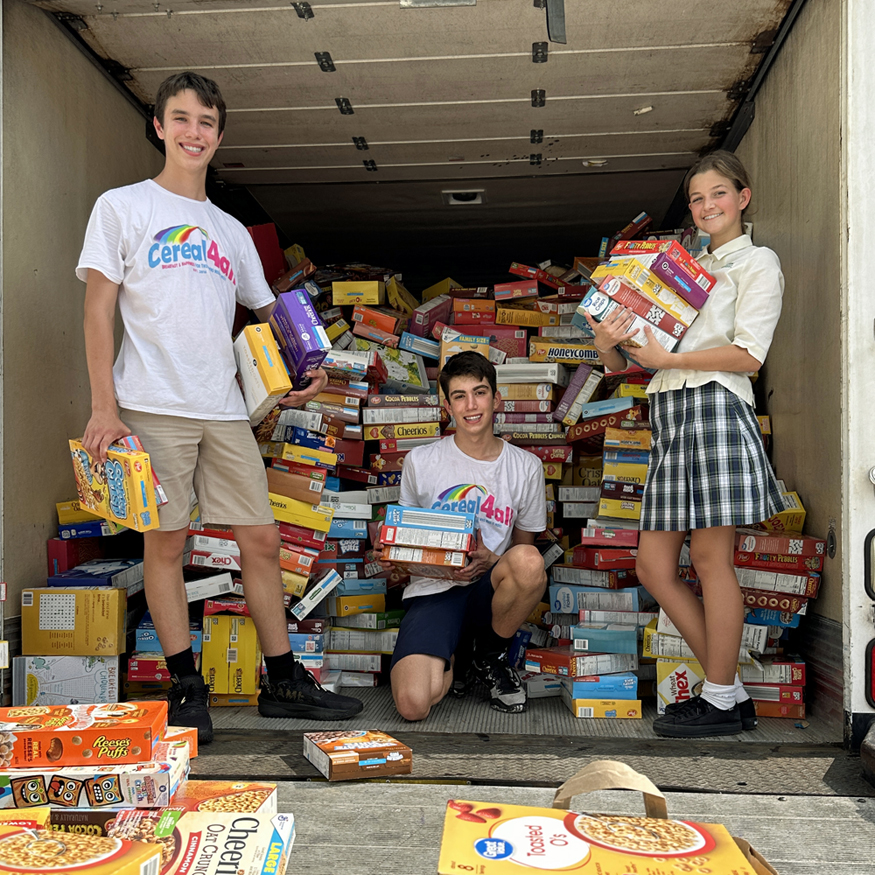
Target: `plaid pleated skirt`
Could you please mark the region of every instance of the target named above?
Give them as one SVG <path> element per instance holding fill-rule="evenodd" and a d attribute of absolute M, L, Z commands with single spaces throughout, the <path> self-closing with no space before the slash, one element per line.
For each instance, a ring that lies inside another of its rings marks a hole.
<path fill-rule="evenodd" d="M 642 504 L 640 529 L 646 531 L 677 531 L 731 525 L 736 526 L 757 523 L 784 509 L 784 501 L 765 452 L 758 422 L 751 407 L 720 383 L 711 382 L 706 385 L 663 392 L 650 396 L 650 419 L 652 431 L 652 445 Z"/>

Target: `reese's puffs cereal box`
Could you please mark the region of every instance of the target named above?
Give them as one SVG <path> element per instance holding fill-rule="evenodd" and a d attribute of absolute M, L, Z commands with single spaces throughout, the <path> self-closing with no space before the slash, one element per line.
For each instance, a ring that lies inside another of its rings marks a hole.
<path fill-rule="evenodd" d="M 457 875 L 461 871 L 471 871 L 487 875 L 515 875 L 533 870 L 616 875 L 643 871 L 650 875 L 677 875 L 681 872 L 707 872 L 711 875 L 756 875 L 756 871 L 725 828 L 721 825 L 632 816 L 588 814 L 565 810 L 458 800 L 449 800 L 446 812 L 438 871 L 440 875 Z"/>
<path fill-rule="evenodd" d="M 167 724 L 167 703 L 163 701 L 44 706 L 14 706 L 0 709 L 0 770 L 38 766 L 91 766 L 148 761 Z"/>

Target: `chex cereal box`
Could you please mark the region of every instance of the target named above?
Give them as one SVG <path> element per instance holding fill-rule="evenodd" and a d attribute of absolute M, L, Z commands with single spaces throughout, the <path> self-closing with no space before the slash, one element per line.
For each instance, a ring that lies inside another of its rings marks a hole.
<path fill-rule="evenodd" d="M 449 800 L 446 813 L 438 869 L 439 875 L 456 875 L 461 871 L 477 872 L 481 875 L 507 875 L 535 870 L 616 875 L 643 873 L 650 875 L 675 875 L 679 872 L 707 872 L 711 875 L 756 875 L 756 871 L 723 825 L 633 816 L 588 814 L 560 809 L 494 804 L 461 800 Z"/>
<path fill-rule="evenodd" d="M 109 446 L 106 463 L 93 460 L 83 447 L 80 440 L 69 440 L 80 506 L 98 516 L 117 524 L 140 531 L 153 529 L 159 526 L 156 500 L 149 454 L 114 444 Z"/>

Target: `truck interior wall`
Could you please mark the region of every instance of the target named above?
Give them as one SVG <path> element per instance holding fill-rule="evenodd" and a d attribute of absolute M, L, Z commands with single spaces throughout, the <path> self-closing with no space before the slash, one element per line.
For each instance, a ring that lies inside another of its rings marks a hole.
<path fill-rule="evenodd" d="M 761 379 L 773 430 L 772 456 L 779 477 L 800 494 L 807 511 L 806 530 L 825 538 L 834 519 L 840 552 L 842 509 L 841 225 L 841 0 L 824 0 L 806 4 L 756 99 L 756 118 L 737 151 L 752 175 L 754 196 L 749 218 L 753 223 L 755 243 L 773 248 L 780 257 L 786 281 L 783 314 Z M 814 678 L 813 708 L 841 714 L 841 633 L 843 585 L 839 552 L 825 563 L 822 588 L 806 623 L 808 656 Z"/>
<path fill-rule="evenodd" d="M 93 201 L 106 189 L 130 183 L 157 172 L 163 164 L 160 154 L 144 139 L 144 120 L 41 10 L 16 0 L 3 0 L 3 190 L 2 194 L 3 238 L 3 483 L 4 501 L 3 578 L 8 583 L 7 636 L 15 653 L 21 591 L 26 586 L 44 585 L 46 570 L 46 540 L 58 532 L 54 503 L 75 496 L 67 439 L 81 434 L 89 416 L 90 402 L 82 326 L 83 285 L 73 275 Z"/>

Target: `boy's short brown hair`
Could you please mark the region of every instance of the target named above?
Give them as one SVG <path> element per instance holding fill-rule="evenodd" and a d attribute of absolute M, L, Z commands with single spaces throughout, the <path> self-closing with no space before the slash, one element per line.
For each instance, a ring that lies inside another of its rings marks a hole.
<path fill-rule="evenodd" d="M 200 103 L 205 107 L 210 108 L 215 107 L 218 112 L 218 134 L 223 132 L 227 114 L 225 101 L 216 82 L 191 71 L 185 71 L 171 76 L 164 80 L 158 88 L 154 109 L 154 116 L 163 125 L 166 106 L 169 99 L 184 90 L 190 90 L 196 93 Z"/>
<path fill-rule="evenodd" d="M 439 375 L 439 383 L 445 397 L 449 399 L 450 382 L 453 378 L 462 377 L 470 377 L 487 380 L 494 397 L 497 391 L 497 377 L 495 368 L 491 362 L 479 352 L 471 351 L 466 351 L 451 357 L 444 366 Z"/>

